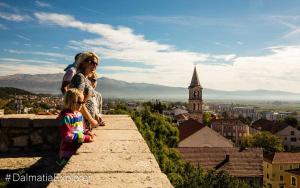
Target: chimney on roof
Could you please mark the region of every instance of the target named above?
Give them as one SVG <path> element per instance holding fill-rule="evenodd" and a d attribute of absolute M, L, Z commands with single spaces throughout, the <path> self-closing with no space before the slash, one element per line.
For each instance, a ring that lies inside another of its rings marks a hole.
<path fill-rule="evenodd" d="M 216 171 L 217 170 L 223 166 L 227 163 L 229 162 L 230 156 L 231 155 L 227 154 L 225 155 L 225 159 L 220 163 L 216 166 L 215 167 Z"/>
<path fill-rule="evenodd" d="M 230 155 L 228 154 L 226 154 L 225 157 L 225 161 L 228 162 L 229 162 Z"/>

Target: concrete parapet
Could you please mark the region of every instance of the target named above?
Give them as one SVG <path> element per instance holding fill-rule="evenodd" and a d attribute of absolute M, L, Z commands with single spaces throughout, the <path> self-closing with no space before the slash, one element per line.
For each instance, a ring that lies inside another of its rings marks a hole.
<path fill-rule="evenodd" d="M 130 117 L 122 115 L 106 115 L 103 117 L 106 122 L 106 127 L 99 127 L 93 130 L 96 135 L 96 137 L 92 143 L 85 143 L 78 149 L 75 156 L 74 154 L 58 176 L 67 177 L 74 181 L 64 181 L 63 178 L 59 181 L 54 181 L 49 184 L 49 187 L 131 187 L 152 187 L 165 188 L 172 187 L 166 175 L 162 173 L 153 155 Z M 78 179 L 83 178 L 79 182 Z"/>

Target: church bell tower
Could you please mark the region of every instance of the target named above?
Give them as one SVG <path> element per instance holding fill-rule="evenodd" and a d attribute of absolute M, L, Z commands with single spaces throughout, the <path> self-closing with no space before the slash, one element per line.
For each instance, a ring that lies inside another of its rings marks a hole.
<path fill-rule="evenodd" d="M 190 118 L 191 118 L 201 123 L 203 122 L 202 102 L 202 89 L 203 89 L 199 81 L 197 71 L 195 66 L 191 82 L 189 88 L 188 86 L 189 92 L 188 109 Z"/>

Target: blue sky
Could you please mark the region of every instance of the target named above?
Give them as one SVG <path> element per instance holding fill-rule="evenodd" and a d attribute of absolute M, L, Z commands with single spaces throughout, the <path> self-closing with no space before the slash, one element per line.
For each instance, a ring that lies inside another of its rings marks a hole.
<path fill-rule="evenodd" d="M 14 1 L 0 1 L 0 31 L 1 35 L 0 60 L 0 76 L 22 73 L 27 74 L 38 74 L 63 72 L 64 67 L 71 63 L 75 54 L 84 50 L 95 51 L 102 59 L 97 71 L 102 76 L 132 82 L 140 82 L 187 87 L 190 81 L 195 64 L 203 87 L 226 90 L 246 90 L 259 89 L 282 90 L 300 93 L 299 77 L 300 67 L 300 1 L 258 1 L 254 0 L 226 1 L 140 1 L 78 1 L 32 1 L 16 0 Z"/>

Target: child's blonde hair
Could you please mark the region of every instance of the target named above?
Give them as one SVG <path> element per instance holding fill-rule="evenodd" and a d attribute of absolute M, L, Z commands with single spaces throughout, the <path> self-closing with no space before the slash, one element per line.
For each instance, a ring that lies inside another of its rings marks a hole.
<path fill-rule="evenodd" d="M 97 71 L 93 71 L 88 75 L 88 79 L 92 79 L 93 78 L 97 79 L 99 76 L 96 72 Z"/>
<path fill-rule="evenodd" d="M 71 88 L 70 90 L 69 88 L 65 94 L 64 103 L 64 107 L 65 109 L 69 109 L 73 111 L 75 111 L 77 108 L 78 103 L 79 99 L 80 98 L 84 98 L 83 93 L 81 90 L 75 88 Z"/>

